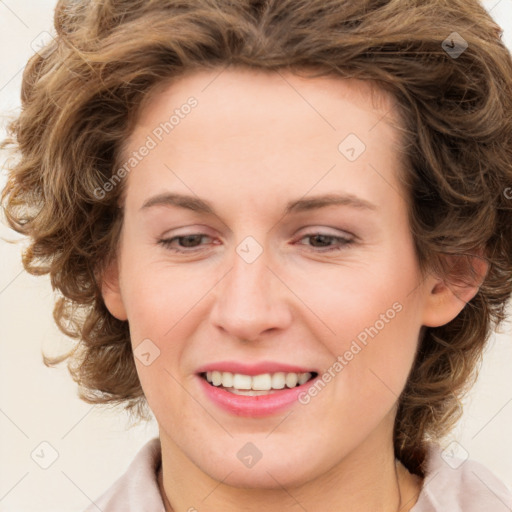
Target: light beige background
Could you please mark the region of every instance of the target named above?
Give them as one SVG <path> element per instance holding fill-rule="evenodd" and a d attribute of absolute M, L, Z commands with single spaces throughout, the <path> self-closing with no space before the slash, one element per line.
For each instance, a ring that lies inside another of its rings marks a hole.
<path fill-rule="evenodd" d="M 19 253 L 21 246 L 0 243 L 0 512 L 80 512 L 120 476 L 141 446 L 158 432 L 155 421 L 128 429 L 127 416 L 78 401 L 75 386 L 65 368 L 47 369 L 41 361 L 41 348 L 54 354 L 66 346 L 66 339 L 53 324 L 52 311 L 54 296 L 47 277 L 33 277 L 22 271 Z M 457 453 L 468 452 L 470 457 L 485 464 L 512 487 L 512 335 L 509 323 L 502 327 L 503 333 L 494 336 L 483 365 L 479 380 L 466 401 L 464 416 L 454 433 L 444 444 L 457 440 Z M 31 42 L 44 30 L 51 32 L 54 0 L 0 0 L 0 137 L 4 136 L 5 116 L 16 113 L 19 108 L 19 93 L 23 67 L 32 53 Z M 512 49 L 512 0 L 493 0 L 482 2 L 505 31 L 504 40 Z M 33 452 L 49 456 L 50 450 L 40 443 L 47 441 L 58 453 L 58 459 L 47 469 L 43 469 L 30 457 Z M 18 239 L 17 235 L 2 225 L 0 237 Z M 0 189 L 4 186 L 5 178 L 3 174 L 0 178 Z M 0 164 L 3 168 L 5 155 L 1 155 Z"/>

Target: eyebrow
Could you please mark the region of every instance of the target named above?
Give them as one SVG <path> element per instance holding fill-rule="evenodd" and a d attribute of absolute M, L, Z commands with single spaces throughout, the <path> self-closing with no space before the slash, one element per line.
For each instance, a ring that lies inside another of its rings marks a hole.
<path fill-rule="evenodd" d="M 320 195 L 289 201 L 286 206 L 283 213 L 285 215 L 313 210 L 323 208 L 330 206 L 347 206 L 359 209 L 377 211 L 377 206 L 364 199 L 358 197 L 352 194 L 331 194 Z M 156 206 L 175 206 L 206 214 L 216 215 L 214 208 L 208 201 L 193 196 L 175 193 L 161 193 L 146 200 L 143 204 L 140 210 L 144 210 Z"/>

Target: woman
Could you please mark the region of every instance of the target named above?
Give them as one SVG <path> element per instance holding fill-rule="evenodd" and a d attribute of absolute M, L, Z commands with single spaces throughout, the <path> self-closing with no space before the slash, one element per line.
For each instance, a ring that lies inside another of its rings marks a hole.
<path fill-rule="evenodd" d="M 2 197 L 10 226 L 32 238 L 23 262 L 30 273 L 48 273 L 63 296 L 56 304 L 55 318 L 62 331 L 80 341 L 70 354 L 44 360 L 50 365 L 69 359 L 69 368 L 86 402 L 122 404 L 140 417 L 156 416 L 160 434 L 141 450 L 128 471 L 86 510 L 209 511 L 259 510 L 378 511 L 500 511 L 512 508 L 512 492 L 480 464 L 454 457 L 439 444 L 460 416 L 460 399 L 473 381 L 486 340 L 502 319 L 512 288 L 512 218 L 508 193 L 512 176 L 512 62 L 495 23 L 476 1 L 341 1 L 109 0 L 85 3 L 60 1 L 54 14 L 58 38 L 29 62 L 23 80 L 23 112 L 11 127 L 11 146 L 19 154 Z"/>

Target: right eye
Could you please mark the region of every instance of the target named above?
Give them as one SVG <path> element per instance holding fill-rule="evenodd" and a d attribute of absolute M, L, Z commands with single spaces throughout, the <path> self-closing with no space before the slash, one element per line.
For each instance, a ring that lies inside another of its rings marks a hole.
<path fill-rule="evenodd" d="M 176 236 L 171 238 L 158 240 L 158 243 L 164 246 L 164 247 L 172 252 L 180 253 L 184 253 L 197 252 L 196 247 L 200 247 L 198 244 L 203 237 L 210 238 L 208 235 L 200 233 L 195 233 L 193 234 L 189 234 Z M 181 244 L 184 240 L 184 245 L 180 246 L 185 248 L 185 250 L 179 248 L 173 243 L 176 241 Z M 192 249 L 187 251 L 186 248 Z"/>

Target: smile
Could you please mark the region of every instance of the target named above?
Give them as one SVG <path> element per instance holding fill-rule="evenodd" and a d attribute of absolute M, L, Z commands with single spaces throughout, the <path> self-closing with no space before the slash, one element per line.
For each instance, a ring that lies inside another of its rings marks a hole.
<path fill-rule="evenodd" d="M 254 418 L 267 416 L 282 412 L 297 403 L 300 396 L 319 379 L 318 372 L 287 372 L 261 373 L 253 371 L 253 375 L 211 369 L 200 372 L 196 375 L 201 394 L 214 406 L 233 416 Z"/>
<path fill-rule="evenodd" d="M 223 372 L 214 370 L 202 373 L 201 376 L 203 378 L 213 386 L 221 388 L 231 393 L 240 395 L 251 396 L 257 396 L 275 393 L 277 391 L 285 388 L 293 388 L 304 384 L 316 376 L 316 372 L 297 373 L 291 372 L 287 372 L 265 373 L 257 375 L 248 375 L 239 373 Z"/>

